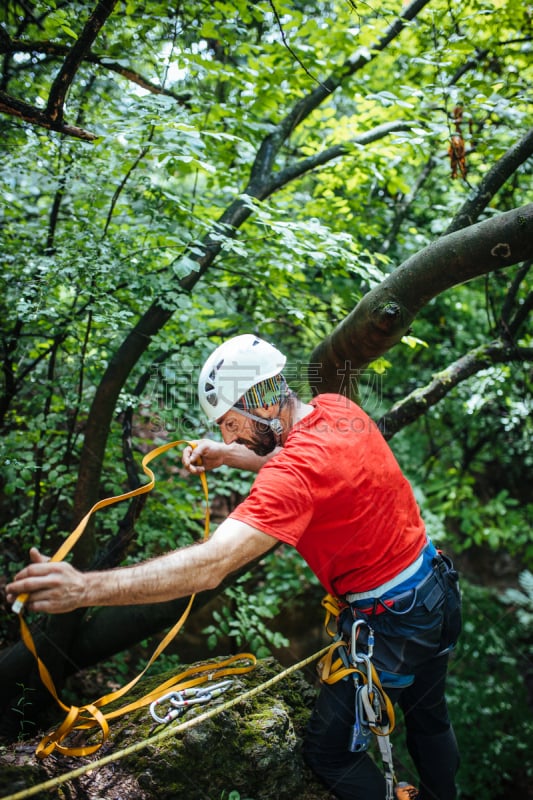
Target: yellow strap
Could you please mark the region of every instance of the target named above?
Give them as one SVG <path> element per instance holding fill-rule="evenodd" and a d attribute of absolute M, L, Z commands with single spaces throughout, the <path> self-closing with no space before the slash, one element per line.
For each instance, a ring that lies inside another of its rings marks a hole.
<path fill-rule="evenodd" d="M 322 682 L 328 684 L 333 684 L 350 675 L 357 675 L 360 681 L 364 683 L 368 683 L 368 677 L 362 670 L 345 664 L 349 659 L 340 657 L 337 652 L 341 648 L 347 649 L 346 642 L 342 639 L 336 638 L 326 653 L 317 664 L 317 671 Z M 370 702 L 376 695 L 381 709 L 385 709 L 388 719 L 387 727 L 369 725 L 372 732 L 379 736 L 386 736 L 393 731 L 395 724 L 395 714 L 393 705 L 389 697 L 383 689 L 374 665 L 370 661 L 370 666 L 373 690 L 370 696 Z M 322 606 L 326 609 L 325 626 L 327 633 L 332 637 L 338 636 L 336 632 L 332 632 L 329 627 L 331 620 L 339 615 L 342 605 L 338 598 L 328 594 L 321 601 Z"/>
<path fill-rule="evenodd" d="M 141 464 L 144 472 L 150 479 L 148 483 L 126 493 L 97 501 L 87 513 L 51 558 L 51 561 L 60 562 L 66 557 L 83 533 L 91 516 L 97 511 L 105 507 L 136 496 L 152 491 L 155 485 L 155 477 L 153 471 L 147 466 L 151 461 L 172 448 L 185 444 L 194 447 L 194 443 L 183 440 L 177 440 L 157 447 L 144 456 Z M 206 501 L 208 504 L 208 489 L 205 473 L 201 473 L 200 477 Z M 204 532 L 204 537 L 208 538 L 210 518 L 207 505 Z M 16 599 L 15 606 L 23 605 L 28 597 L 26 593 Z"/>
<path fill-rule="evenodd" d="M 337 597 L 327 593 L 322 599 L 321 604 L 326 610 L 326 615 L 324 624 L 326 631 L 331 638 L 335 637 L 337 632 L 336 630 L 332 631 L 329 627 L 330 622 L 338 617 L 341 610 L 341 604 Z"/>
<path fill-rule="evenodd" d="M 143 671 L 126 685 L 117 690 L 81 707 L 65 705 L 59 696 L 50 673 L 38 655 L 31 633 L 21 613 L 19 617 L 22 640 L 36 660 L 41 680 L 55 700 L 68 715 L 56 730 L 43 738 L 36 751 L 38 758 L 45 758 L 55 750 L 70 756 L 86 756 L 95 753 L 105 742 L 109 733 L 108 721 L 145 706 L 172 690 L 177 691 L 203 683 L 211 678 L 244 673 L 253 669 L 257 660 L 252 654 L 243 653 L 222 661 L 189 668 L 168 680 L 141 698 L 107 714 L 103 714 L 100 709 L 128 693 L 138 682 L 181 629 L 190 611 L 196 595 L 192 595 L 182 615 L 158 646 Z M 79 539 L 93 513 L 107 506 L 151 491 L 155 485 L 155 477 L 148 464 L 160 455 L 177 446 L 185 444 L 194 447 L 195 443 L 179 440 L 159 446 L 145 455 L 142 461 L 142 469 L 150 479 L 148 483 L 126 493 L 98 501 L 83 518 L 74 530 L 50 559 L 55 562 L 62 561 Z M 72 747 L 61 744 L 73 730 L 87 730 L 99 726 L 101 734 L 100 741 L 92 746 Z M 204 539 L 208 539 L 210 521 L 208 489 L 205 473 L 200 473 L 206 504 Z M 17 598 L 15 606 L 22 608 L 29 595 L 25 594 Z M 239 661 L 248 663 L 236 667 Z"/>
<path fill-rule="evenodd" d="M 323 683 L 332 684 L 337 682 L 347 676 L 356 673 L 362 674 L 356 668 L 346 666 L 342 658 L 338 656 L 337 651 L 340 648 L 346 646 L 344 641 L 341 639 L 333 643 L 329 648 L 325 655 L 317 664 L 317 669 L 320 679 Z"/>

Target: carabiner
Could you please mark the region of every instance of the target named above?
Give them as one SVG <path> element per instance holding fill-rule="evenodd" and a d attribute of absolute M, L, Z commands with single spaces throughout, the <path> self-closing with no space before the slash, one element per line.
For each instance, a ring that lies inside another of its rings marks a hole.
<path fill-rule="evenodd" d="M 362 661 L 361 657 L 357 655 L 357 639 L 360 626 L 367 623 L 363 620 L 355 620 L 352 625 L 351 632 L 351 643 L 350 654 L 353 665 Z"/>
<path fill-rule="evenodd" d="M 176 708 L 172 709 L 163 717 L 159 716 L 156 710 L 158 706 L 168 701 L 174 706 L 177 698 L 180 697 L 178 693 L 174 691 L 167 694 L 152 702 L 150 706 L 150 713 L 155 722 L 161 724 L 165 724 L 176 718 L 180 714 L 180 709 Z"/>
<path fill-rule="evenodd" d="M 151 703 L 150 708 L 151 715 L 155 722 L 162 724 L 166 724 L 174 719 L 190 705 L 206 703 L 218 696 L 228 689 L 232 684 L 234 680 L 228 679 L 204 688 L 200 687 L 193 687 L 172 691 L 164 695 Z M 165 716 L 161 717 L 157 712 L 158 706 L 166 702 L 170 702 L 171 708 Z"/>
<path fill-rule="evenodd" d="M 350 653 L 352 661 L 355 664 L 371 658 L 373 654 L 374 644 L 374 631 L 373 629 L 366 620 L 357 619 L 353 622 L 351 632 L 351 646 Z M 367 625 L 368 631 L 367 646 L 366 644 L 367 653 L 359 655 L 357 653 L 357 639 L 360 625 Z"/>

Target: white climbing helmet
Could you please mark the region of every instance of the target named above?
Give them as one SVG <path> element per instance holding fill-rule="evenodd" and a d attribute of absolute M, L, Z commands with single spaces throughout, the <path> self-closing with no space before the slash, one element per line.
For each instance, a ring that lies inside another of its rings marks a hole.
<path fill-rule="evenodd" d="M 243 334 L 229 340 L 218 347 L 207 359 L 200 372 L 198 384 L 198 394 L 201 407 L 211 421 L 218 420 L 241 399 L 244 394 L 255 385 L 267 379 L 278 375 L 282 370 L 286 362 L 286 357 L 272 345 L 252 334 Z"/>

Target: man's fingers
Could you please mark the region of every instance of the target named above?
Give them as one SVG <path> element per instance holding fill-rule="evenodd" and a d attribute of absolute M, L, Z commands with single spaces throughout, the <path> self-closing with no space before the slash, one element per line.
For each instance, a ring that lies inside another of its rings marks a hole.
<path fill-rule="evenodd" d="M 13 582 L 6 587 L 6 594 L 8 602 L 12 603 L 20 597 L 21 608 L 24 603 L 29 610 L 51 613 L 65 613 L 79 606 L 84 587 L 84 578 L 66 562 L 55 562 L 48 559 L 37 551 L 32 557 L 41 559 L 31 563 L 18 574 Z"/>
<path fill-rule="evenodd" d="M 192 474 L 197 474 L 206 470 L 201 464 L 201 456 L 197 449 L 189 446 L 184 449 L 182 459 L 184 465 Z"/>
<path fill-rule="evenodd" d="M 36 547 L 31 547 L 29 555 L 30 555 L 30 559 L 32 563 L 47 563 L 50 559 L 49 557 L 42 554 L 40 552 Z"/>
<path fill-rule="evenodd" d="M 54 584 L 60 579 L 59 574 L 54 575 L 54 572 L 62 570 L 59 564 L 49 563 L 50 559 L 39 552 L 35 547 L 30 552 L 30 564 L 25 567 L 17 574 L 12 582 L 6 586 L 6 598 L 10 603 L 21 595 L 33 592 L 46 585 L 50 585 L 50 578 Z"/>

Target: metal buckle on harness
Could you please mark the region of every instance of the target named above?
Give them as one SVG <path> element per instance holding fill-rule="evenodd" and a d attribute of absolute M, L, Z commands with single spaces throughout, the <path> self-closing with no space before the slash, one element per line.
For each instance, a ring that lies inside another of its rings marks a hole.
<path fill-rule="evenodd" d="M 161 724 L 166 724 L 175 719 L 188 707 L 192 705 L 206 703 L 223 693 L 233 684 L 233 680 L 226 680 L 205 688 L 199 687 L 189 688 L 169 692 L 151 703 L 150 708 L 151 715 L 155 722 Z M 158 707 L 168 702 L 171 707 L 163 718 L 158 712 Z"/>

